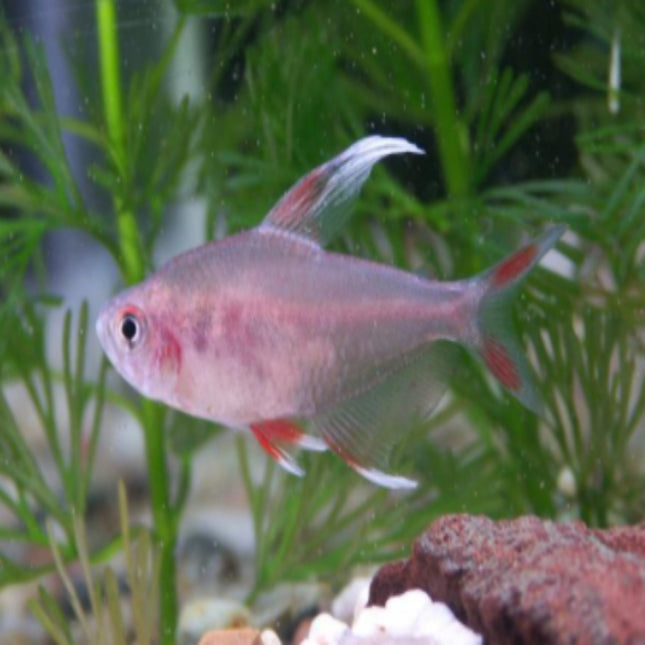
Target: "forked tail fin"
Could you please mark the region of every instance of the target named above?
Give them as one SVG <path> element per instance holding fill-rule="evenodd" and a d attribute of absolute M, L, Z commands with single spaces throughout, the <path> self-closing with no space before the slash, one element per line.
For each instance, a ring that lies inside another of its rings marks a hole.
<path fill-rule="evenodd" d="M 492 268 L 474 279 L 482 293 L 477 314 L 477 335 L 476 346 L 489 370 L 503 385 L 527 407 L 537 413 L 541 412 L 541 400 L 533 379 L 530 367 L 525 357 L 516 332 L 513 327 L 510 306 L 513 289 L 554 245 L 566 230 L 566 226 L 555 226 L 541 236 Z"/>

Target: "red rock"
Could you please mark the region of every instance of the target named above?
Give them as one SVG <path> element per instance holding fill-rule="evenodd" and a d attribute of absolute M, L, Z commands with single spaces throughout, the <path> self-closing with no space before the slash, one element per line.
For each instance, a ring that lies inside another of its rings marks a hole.
<path fill-rule="evenodd" d="M 512 643 L 535 644 L 574 644 L 581 645 L 614 644 L 645 645 L 645 525 L 604 530 L 590 530 L 581 522 L 560 524 L 531 517 L 495 522 L 482 516 L 452 515 L 436 520 L 415 543 L 409 560 L 386 565 L 377 574 L 370 589 L 370 604 L 384 605 L 387 598 L 412 588 L 422 588 L 435 600 L 443 600 L 464 623 L 484 636 L 488 645 Z"/>

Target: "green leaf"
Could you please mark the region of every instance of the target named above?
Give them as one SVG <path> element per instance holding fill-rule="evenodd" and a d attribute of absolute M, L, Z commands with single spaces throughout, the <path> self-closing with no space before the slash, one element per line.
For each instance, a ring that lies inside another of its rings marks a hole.
<path fill-rule="evenodd" d="M 275 2 L 272 0 L 174 0 L 174 4 L 179 12 L 187 14 L 203 16 L 222 16 L 226 17 L 257 12 L 259 10 L 274 6 Z"/>

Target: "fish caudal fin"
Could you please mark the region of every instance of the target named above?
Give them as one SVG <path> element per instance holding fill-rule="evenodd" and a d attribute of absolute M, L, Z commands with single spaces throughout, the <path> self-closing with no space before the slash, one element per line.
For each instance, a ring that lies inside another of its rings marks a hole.
<path fill-rule="evenodd" d="M 541 400 L 535 384 L 529 364 L 525 357 L 515 330 L 513 329 L 510 309 L 511 297 L 514 289 L 528 273 L 555 244 L 566 230 L 566 226 L 558 226 L 550 229 L 541 236 L 483 274 L 473 279 L 477 289 L 482 291 L 477 316 L 478 331 L 475 345 L 491 373 L 519 400 L 527 407 L 537 413 L 541 411 Z"/>
<path fill-rule="evenodd" d="M 263 450 L 288 472 L 297 476 L 303 476 L 304 472 L 285 448 L 293 446 L 312 451 L 325 451 L 327 447 L 323 440 L 306 434 L 294 423 L 285 419 L 275 419 L 251 424 L 250 428 Z"/>

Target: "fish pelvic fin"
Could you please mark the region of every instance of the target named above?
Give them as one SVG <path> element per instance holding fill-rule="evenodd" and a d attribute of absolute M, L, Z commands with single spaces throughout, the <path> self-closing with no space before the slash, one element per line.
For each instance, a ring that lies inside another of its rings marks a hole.
<path fill-rule="evenodd" d="M 337 156 L 311 171 L 286 192 L 268 214 L 260 226 L 260 230 L 280 231 L 290 233 L 317 245 L 324 245 L 343 226 L 351 212 L 351 207 L 375 164 L 380 160 L 390 155 L 406 153 L 423 154 L 422 150 L 405 139 L 372 135 L 359 140 Z"/>
<path fill-rule="evenodd" d="M 475 345 L 489 370 L 504 387 L 528 408 L 538 414 L 542 412 L 542 402 L 531 369 L 522 349 L 517 332 L 512 324 L 511 305 L 515 288 L 559 240 L 567 228 L 563 225 L 551 228 L 539 237 L 473 280 L 477 289 L 482 292 L 476 317 L 477 328 Z"/>
<path fill-rule="evenodd" d="M 288 472 L 297 476 L 304 476 L 304 471 L 286 449 L 292 446 L 313 451 L 323 451 L 327 449 L 325 442 L 318 438 L 305 434 L 296 423 L 285 419 L 274 419 L 251 424 L 250 428 L 263 450 L 283 468 Z"/>

